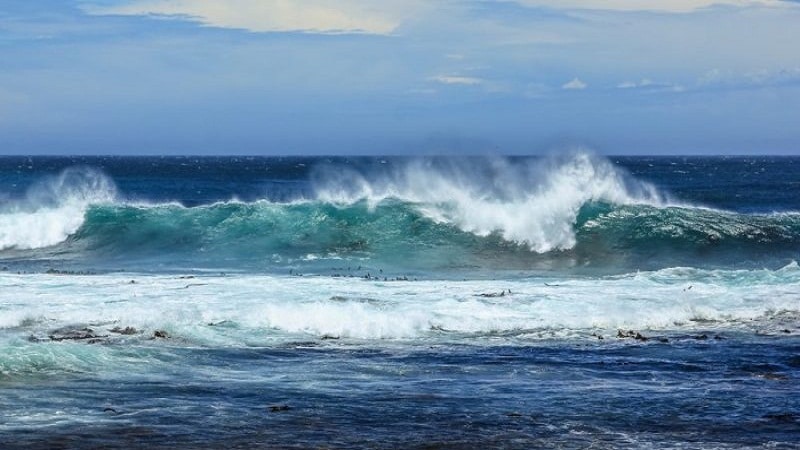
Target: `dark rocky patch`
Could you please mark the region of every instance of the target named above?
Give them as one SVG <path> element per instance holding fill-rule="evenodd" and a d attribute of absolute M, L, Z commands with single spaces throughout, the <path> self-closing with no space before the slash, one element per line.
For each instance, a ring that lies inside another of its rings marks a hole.
<path fill-rule="evenodd" d="M 627 338 L 631 338 L 639 341 L 645 342 L 651 339 L 633 330 L 624 331 L 619 329 L 616 337 L 622 339 Z"/>
<path fill-rule="evenodd" d="M 506 290 L 502 290 L 499 292 L 483 293 L 477 294 L 477 296 L 482 297 L 489 298 L 500 297 L 504 297 L 506 295 Z M 508 296 L 509 295 L 511 294 L 510 288 L 508 291 Z"/>
<path fill-rule="evenodd" d="M 109 330 L 110 332 L 123 335 L 133 335 L 138 333 L 138 331 L 133 327 L 128 326 L 124 328 L 121 328 L 117 326 Z"/>
<path fill-rule="evenodd" d="M 169 334 L 166 331 L 162 330 L 156 330 L 153 335 L 154 340 L 155 339 L 157 338 L 166 339 L 170 338 Z"/>
<path fill-rule="evenodd" d="M 108 337 L 107 335 L 100 335 L 90 328 L 86 327 L 81 328 L 63 327 L 52 331 L 47 337 L 52 341 L 63 341 L 67 340 L 80 341 L 89 341 L 90 343 L 99 342 L 100 339 Z"/>
<path fill-rule="evenodd" d="M 46 274 L 61 275 L 93 275 L 96 273 L 89 271 L 82 271 L 62 270 L 51 268 L 45 271 Z"/>

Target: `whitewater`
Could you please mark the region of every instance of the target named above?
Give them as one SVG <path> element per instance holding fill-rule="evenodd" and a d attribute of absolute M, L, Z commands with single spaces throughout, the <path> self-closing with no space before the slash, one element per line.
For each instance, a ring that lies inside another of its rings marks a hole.
<path fill-rule="evenodd" d="M 0 157 L 0 435 L 4 448 L 123 447 L 132 444 L 159 447 L 418 447 L 448 445 L 460 448 L 580 447 L 598 440 L 608 448 L 792 448 L 800 437 L 799 351 L 800 341 L 800 199 L 793 190 L 800 173 L 798 158 L 607 158 L 580 149 L 546 157 L 205 158 L 195 157 Z"/>

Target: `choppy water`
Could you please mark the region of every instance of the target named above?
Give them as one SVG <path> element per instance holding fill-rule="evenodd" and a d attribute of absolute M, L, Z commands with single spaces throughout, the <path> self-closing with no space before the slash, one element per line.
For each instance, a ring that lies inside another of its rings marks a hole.
<path fill-rule="evenodd" d="M 796 262 L 800 248 L 800 158 L 602 158 L 579 152 L 547 158 L 44 158 L 4 157 L 0 159 L 0 441 L 4 448 L 219 447 L 538 448 L 796 448 L 800 438 L 800 269 Z"/>

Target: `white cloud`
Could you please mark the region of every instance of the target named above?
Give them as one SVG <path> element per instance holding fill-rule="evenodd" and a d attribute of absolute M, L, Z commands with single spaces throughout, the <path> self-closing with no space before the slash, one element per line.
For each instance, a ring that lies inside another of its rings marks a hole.
<path fill-rule="evenodd" d="M 648 78 L 644 78 L 639 81 L 625 81 L 615 86 L 620 89 L 640 89 L 650 91 L 665 92 L 663 91 L 682 92 L 686 90 L 684 86 L 677 84 L 662 82 L 655 82 Z"/>
<path fill-rule="evenodd" d="M 777 0 L 517 0 L 521 4 L 532 6 L 541 6 L 562 9 L 585 9 L 627 11 L 641 11 L 688 12 L 703 8 L 720 5 L 731 6 L 787 6 L 785 1 Z"/>
<path fill-rule="evenodd" d="M 429 78 L 433 81 L 444 84 L 455 85 L 475 85 L 482 84 L 483 80 L 479 78 L 472 77 L 458 76 L 439 75 Z"/>
<path fill-rule="evenodd" d="M 132 0 L 122 5 L 107 7 L 85 5 L 84 10 L 94 15 L 149 15 L 196 21 L 212 27 L 242 29 L 255 32 L 298 32 L 335 34 L 348 33 L 357 33 L 387 35 L 391 33 L 407 18 L 424 6 L 423 0 L 402 1 L 398 0 L 383 1 L 379 3 L 366 0 L 237 0 L 219 1 L 215 0 Z"/>
<path fill-rule="evenodd" d="M 562 85 L 562 89 L 569 90 L 582 90 L 588 87 L 588 85 L 577 77 Z"/>

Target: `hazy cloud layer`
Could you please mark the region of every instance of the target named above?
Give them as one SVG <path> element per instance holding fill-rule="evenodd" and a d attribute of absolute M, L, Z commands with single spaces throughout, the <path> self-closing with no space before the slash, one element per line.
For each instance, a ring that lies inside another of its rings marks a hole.
<path fill-rule="evenodd" d="M 388 34 L 394 31 L 403 19 L 417 9 L 421 4 L 415 1 L 385 0 L 378 2 L 363 0 L 225 0 L 136 0 L 108 6 L 85 5 L 84 9 L 91 14 L 102 15 L 130 15 L 161 16 L 167 18 L 196 21 L 207 26 L 240 29 L 256 32 L 274 32 L 349 33 Z"/>

